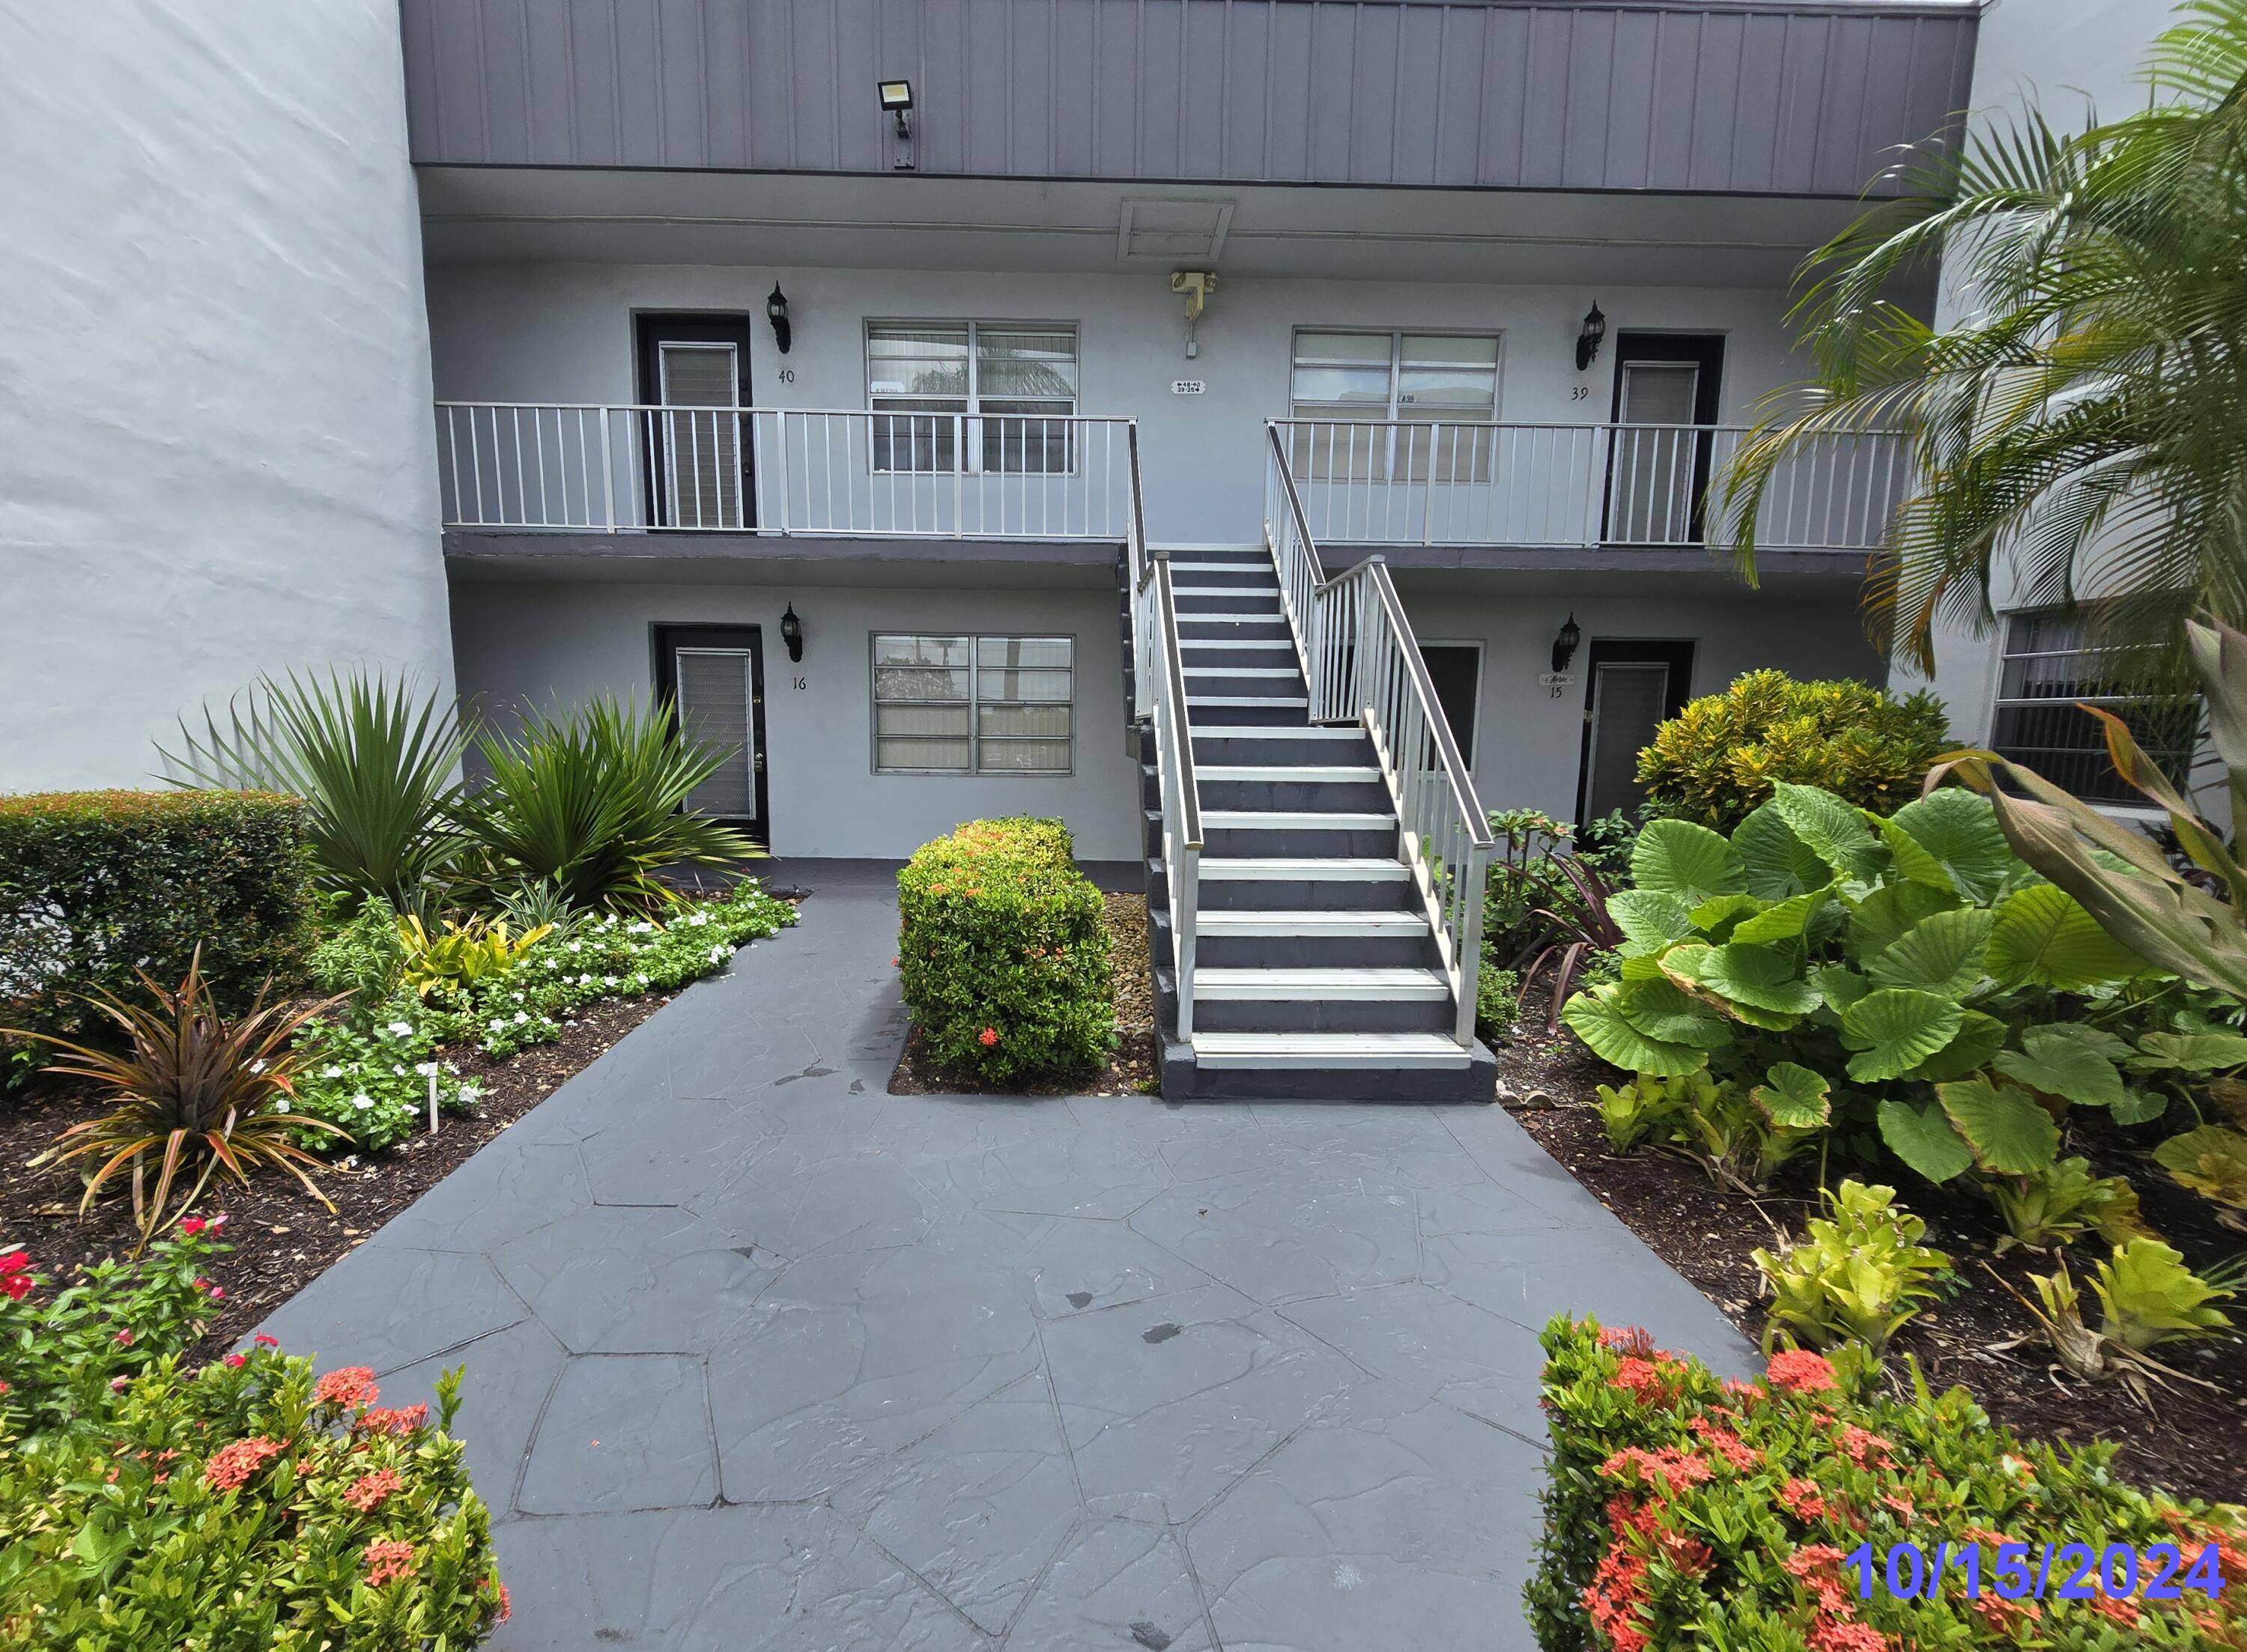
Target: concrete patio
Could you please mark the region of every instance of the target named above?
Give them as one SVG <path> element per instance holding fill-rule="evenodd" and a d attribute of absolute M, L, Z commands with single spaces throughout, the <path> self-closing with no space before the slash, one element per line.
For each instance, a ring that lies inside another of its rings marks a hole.
<path fill-rule="evenodd" d="M 812 894 L 799 927 L 742 952 L 727 974 L 692 988 L 277 1314 L 264 1327 L 292 1351 L 377 1369 L 390 1404 L 421 1398 L 444 1367 L 468 1365 L 462 1433 L 516 1609 L 495 1648 L 1048 1649 L 1515 1649 L 1530 1645 L 1519 1601 L 1537 1530 L 1541 1449 L 1536 1328 L 1564 1308 L 1650 1327 L 1661 1341 L 1744 1371 L 1749 1352 L 1723 1320 L 1495 1109 L 906 1097 L 884 1093 L 906 1027 L 894 974 L 895 893 L 886 869 L 791 863 Z"/>

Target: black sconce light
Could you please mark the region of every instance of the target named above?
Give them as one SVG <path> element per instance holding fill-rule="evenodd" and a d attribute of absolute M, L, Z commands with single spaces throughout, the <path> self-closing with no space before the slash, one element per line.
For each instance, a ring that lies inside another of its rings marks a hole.
<path fill-rule="evenodd" d="M 803 636 L 802 622 L 794 611 L 791 602 L 780 621 L 780 631 L 791 662 L 801 663 L 803 653 Z"/>
<path fill-rule="evenodd" d="M 910 80 L 898 79 L 878 81 L 879 105 L 882 110 L 894 116 L 896 136 L 902 140 L 910 140 L 912 134 L 910 113 L 915 105 Z"/>
<path fill-rule="evenodd" d="M 789 352 L 792 338 L 789 303 L 777 281 L 766 303 L 766 312 L 773 331 L 778 351 L 784 355 Z"/>
<path fill-rule="evenodd" d="M 1606 318 L 1595 301 L 1582 321 L 1575 347 L 1575 364 L 1579 372 L 1587 370 L 1596 357 L 1606 331 Z"/>
<path fill-rule="evenodd" d="M 1556 674 L 1566 672 L 1581 642 L 1581 633 L 1572 612 L 1555 637 L 1551 655 L 1552 670 Z"/>

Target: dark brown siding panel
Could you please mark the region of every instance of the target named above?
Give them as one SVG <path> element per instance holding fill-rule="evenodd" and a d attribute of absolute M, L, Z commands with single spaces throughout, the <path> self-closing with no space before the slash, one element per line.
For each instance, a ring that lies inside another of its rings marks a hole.
<path fill-rule="evenodd" d="M 430 164 L 735 167 L 813 172 L 887 172 L 896 156 L 873 87 L 885 75 L 915 81 L 918 168 L 931 174 L 1451 187 L 1856 194 L 1895 152 L 1944 127 L 1968 97 L 1976 22 L 1956 0 L 402 0 L 408 113 L 415 160 Z"/>

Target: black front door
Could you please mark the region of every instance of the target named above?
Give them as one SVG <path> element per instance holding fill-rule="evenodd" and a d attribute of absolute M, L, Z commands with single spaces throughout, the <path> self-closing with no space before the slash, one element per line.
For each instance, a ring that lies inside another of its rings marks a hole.
<path fill-rule="evenodd" d="M 1633 813 L 1645 795 L 1636 778 L 1638 754 L 1651 740 L 1657 724 L 1679 713 L 1689 697 L 1694 645 L 1690 641 L 1616 639 L 1592 641 L 1588 650 L 1587 687 L 1576 815 L 1579 823 L 1594 823 L 1616 809 Z"/>
<path fill-rule="evenodd" d="M 1442 712 L 1463 759 L 1472 769 L 1475 761 L 1476 719 L 1482 650 L 1474 644 L 1422 644 L 1420 651 Z"/>
<path fill-rule="evenodd" d="M 743 829 L 761 843 L 768 843 L 761 633 L 759 626 L 659 625 L 654 629 L 654 672 L 658 695 L 671 704 L 683 736 L 728 753 L 726 761 L 688 797 L 689 807 Z"/>
<path fill-rule="evenodd" d="M 1719 409 L 1724 340 L 1720 335 L 1623 332 L 1618 336 L 1612 418 L 1618 427 L 1611 434 L 1602 537 L 1608 543 L 1635 545 L 1699 545 L 1704 539 L 1706 495 L 1712 467 L 1714 437 L 1690 427 L 1714 427 Z"/>
<path fill-rule="evenodd" d="M 633 432 L 649 525 L 659 527 L 745 531 L 755 527 L 752 421 L 746 413 L 724 410 L 748 407 L 753 317 L 737 315 L 641 314 L 637 320 L 639 399 L 650 411 L 640 415 Z"/>

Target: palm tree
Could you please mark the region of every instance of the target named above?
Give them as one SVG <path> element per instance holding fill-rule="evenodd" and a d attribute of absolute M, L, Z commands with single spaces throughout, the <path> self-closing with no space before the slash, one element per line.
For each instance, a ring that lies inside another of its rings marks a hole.
<path fill-rule="evenodd" d="M 2155 42 L 2145 69 L 2147 107 L 2079 134 L 2062 134 L 2031 106 L 2017 120 L 1904 162 L 1906 196 L 1870 208 L 1805 265 L 1806 288 L 1792 314 L 1813 356 L 1814 379 L 1770 399 L 1725 476 L 1725 500 L 1744 574 L 1754 580 L 1756 513 L 1775 470 L 1790 453 L 1853 432 L 1901 427 L 1910 442 L 1917 476 L 1869 573 L 1865 600 L 1872 631 L 1929 673 L 1937 622 L 1978 632 L 1993 622 L 1992 577 L 2015 577 L 2034 601 L 2081 605 L 2099 638 L 2141 662 L 2182 663 L 2182 620 L 2198 611 L 2247 629 L 2247 0 L 2201 0 Z M 1887 296 L 1893 277 L 1941 260 L 1963 311 L 1950 325 L 1931 327 Z"/>

